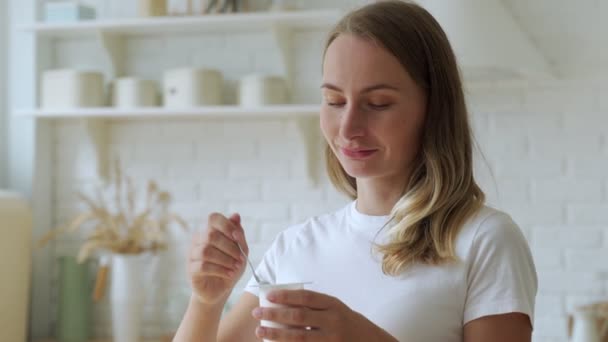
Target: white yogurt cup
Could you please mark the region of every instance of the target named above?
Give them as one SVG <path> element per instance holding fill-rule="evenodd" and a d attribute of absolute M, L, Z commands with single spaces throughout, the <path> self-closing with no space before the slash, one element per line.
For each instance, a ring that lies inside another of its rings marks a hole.
<path fill-rule="evenodd" d="M 267 299 L 267 296 L 270 292 L 278 290 L 299 290 L 304 289 L 304 285 L 311 283 L 309 282 L 303 282 L 299 283 L 275 284 L 260 285 L 259 298 L 259 307 L 269 307 L 273 308 L 288 307 L 284 305 L 271 302 Z M 288 326 L 271 321 L 261 320 L 261 326 L 266 327 L 283 329 L 287 329 Z M 264 340 L 265 342 L 270 340 Z"/>

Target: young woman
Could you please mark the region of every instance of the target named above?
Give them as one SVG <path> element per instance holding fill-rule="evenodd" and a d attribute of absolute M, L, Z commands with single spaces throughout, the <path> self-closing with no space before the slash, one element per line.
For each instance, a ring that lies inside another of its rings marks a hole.
<path fill-rule="evenodd" d="M 272 301 L 289 305 L 285 308 L 260 308 L 254 279 L 250 281 L 239 301 L 220 323 L 220 316 L 225 302 L 245 268 L 236 242 L 246 249 L 245 235 L 237 213 L 228 218 L 218 214 L 210 215 L 204 238 L 193 242 L 188 267 L 194 295 L 174 341 L 193 341 L 248 342 L 262 338 L 275 341 L 296 341 L 511 342 L 530 342 L 537 284 L 536 272 L 528 245 L 519 228 L 508 215 L 484 205 L 484 194 L 473 178 L 473 145 L 461 81 L 453 52 L 444 32 L 429 13 L 417 5 L 400 1 L 381 1 L 354 11 L 341 20 L 329 36 L 323 62 L 322 106 L 319 123 L 327 143 L 326 158 L 329 177 L 335 186 L 354 200 L 345 207 L 333 213 L 310 219 L 279 234 L 256 270 L 263 279 L 276 283 L 312 281 L 306 290 L 277 291 Z M 260 318 L 288 325 L 291 329 L 258 328 Z"/>

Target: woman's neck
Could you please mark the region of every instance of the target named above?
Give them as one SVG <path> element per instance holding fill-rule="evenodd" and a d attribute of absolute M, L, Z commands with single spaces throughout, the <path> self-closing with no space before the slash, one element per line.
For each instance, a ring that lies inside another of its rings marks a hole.
<path fill-rule="evenodd" d="M 392 209 L 402 195 L 405 188 L 405 181 L 402 181 L 403 177 L 398 180 L 389 177 L 375 178 L 357 179 L 357 210 L 363 214 L 377 216 L 389 215 Z"/>

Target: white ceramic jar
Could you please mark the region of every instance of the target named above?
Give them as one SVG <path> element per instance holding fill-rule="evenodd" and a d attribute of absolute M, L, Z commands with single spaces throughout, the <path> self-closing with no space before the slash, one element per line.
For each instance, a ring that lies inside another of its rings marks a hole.
<path fill-rule="evenodd" d="M 57 69 L 43 72 L 42 78 L 41 101 L 42 108 L 64 109 L 86 107 L 100 107 L 105 105 L 104 78 L 102 72 L 90 71 L 82 71 L 70 69 Z"/>
<path fill-rule="evenodd" d="M 202 106 L 207 106 L 222 105 L 222 99 L 223 77 L 220 71 L 211 69 L 207 69 L 185 68 L 166 71 L 164 75 L 163 88 L 164 101 L 165 107 L 172 108 L 184 108 Z"/>
<path fill-rule="evenodd" d="M 286 80 L 281 77 L 269 75 L 257 74 L 251 74 L 241 79 L 238 92 L 239 96 L 239 105 L 246 107 L 256 107 L 270 105 L 286 104 L 288 101 L 288 93 Z"/>
<path fill-rule="evenodd" d="M 139 0 L 139 16 L 144 17 L 167 16 L 167 0 Z"/>
<path fill-rule="evenodd" d="M 158 106 L 158 88 L 156 82 L 149 80 L 145 80 L 131 77 L 115 79 L 111 86 L 112 106 L 120 108 L 151 107 Z"/>

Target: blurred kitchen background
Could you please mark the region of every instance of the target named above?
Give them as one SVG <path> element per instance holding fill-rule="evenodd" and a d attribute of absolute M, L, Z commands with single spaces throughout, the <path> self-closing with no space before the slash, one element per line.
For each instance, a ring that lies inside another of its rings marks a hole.
<path fill-rule="evenodd" d="M 52 229 L 67 224 L 86 209 L 76 192 L 95 197 L 96 189 L 112 177 L 112 161 L 120 158 L 123 172 L 143 194 L 150 179 L 171 195 L 171 211 L 182 217 L 190 229 L 186 232 L 174 222 L 168 225 L 168 250 L 145 257 L 141 335 L 155 341 L 174 332 L 188 303 L 189 291 L 184 258 L 192 234 L 201 230 L 209 212 L 241 213 L 254 264 L 258 262 L 278 232 L 308 217 L 337 209 L 349 201 L 333 189 L 325 175 L 317 119 L 323 45 L 327 31 L 345 11 L 369 2 L 360 0 L 200 1 L 116 0 L 66 1 L 0 0 L 0 184 L 5 191 L 0 198 L 0 340 L 4 341 L 41 340 L 83 334 L 99 338 L 112 336 L 110 285 L 101 300 L 89 302 L 100 262 L 95 254 L 85 271 L 67 262 L 78 254 L 88 231 L 60 235 L 41 248 L 36 243 Z M 568 317 L 579 307 L 608 301 L 608 20 L 608 0 L 420 0 L 437 18 L 450 36 L 462 67 L 472 122 L 480 150 L 476 161 L 478 178 L 488 195 L 490 204 L 510 213 L 523 230 L 533 250 L 539 278 L 533 341 L 568 341 Z M 90 327 L 68 328 L 83 311 L 92 313 Z M 240 294 L 251 273 L 247 272 L 233 293 L 229 306 Z M 133 199 L 140 206 L 144 198 Z"/>

